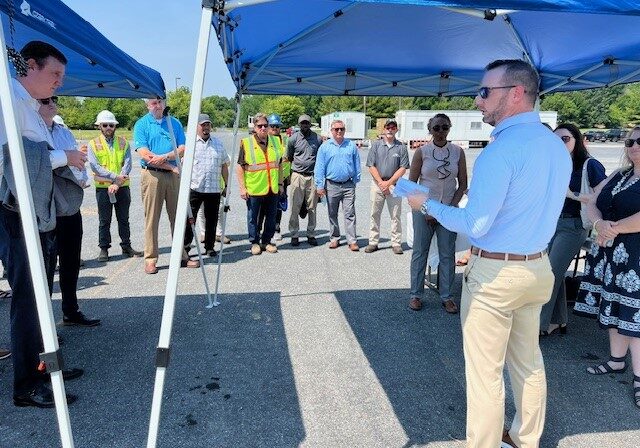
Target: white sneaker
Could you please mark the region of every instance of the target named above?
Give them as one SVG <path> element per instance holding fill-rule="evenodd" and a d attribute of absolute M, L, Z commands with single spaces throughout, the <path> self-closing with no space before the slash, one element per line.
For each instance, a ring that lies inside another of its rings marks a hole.
<path fill-rule="evenodd" d="M 278 241 L 282 241 L 282 236 L 280 232 L 276 232 L 274 236 L 275 240 Z"/>

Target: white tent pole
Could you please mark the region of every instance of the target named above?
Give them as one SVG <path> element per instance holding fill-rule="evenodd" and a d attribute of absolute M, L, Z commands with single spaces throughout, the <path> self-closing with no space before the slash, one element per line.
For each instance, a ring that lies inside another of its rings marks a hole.
<path fill-rule="evenodd" d="M 156 447 L 158 434 L 164 382 L 169 359 L 169 349 L 177 292 L 178 272 L 182 258 L 184 233 L 187 215 L 186 210 L 189 204 L 189 189 L 194 157 L 194 151 L 186 151 L 183 161 L 184 170 L 181 175 L 176 217 L 166 289 L 160 333 L 156 359 L 156 373 L 147 444 L 148 448 Z M 203 6 L 193 80 L 186 139 L 186 148 L 195 148 L 197 122 L 201 106 L 205 71 L 208 52 L 213 13 L 213 8 Z"/>
<path fill-rule="evenodd" d="M 222 255 L 224 247 L 224 240 L 226 233 L 226 222 L 229 206 L 231 186 L 234 170 L 233 168 L 235 161 L 236 148 L 238 147 L 238 132 L 240 116 L 241 102 L 242 95 L 239 92 L 236 97 L 236 117 L 234 123 L 232 153 L 230 161 L 229 171 L 225 201 L 224 201 L 221 226 L 220 250 L 218 255 L 217 268 L 216 284 L 214 292 L 214 300 L 207 305 L 207 308 L 211 308 L 219 305 L 218 296 L 219 287 L 221 272 Z"/>
<path fill-rule="evenodd" d="M 0 20 L 0 44 L 2 61 L 0 71 L 0 101 L 9 144 L 9 152 L 16 185 L 17 195 L 29 264 L 36 302 L 39 323 L 43 340 L 44 350 L 43 357 L 49 369 L 56 408 L 56 412 L 62 445 L 65 448 L 72 448 L 74 445 L 62 373 L 61 353 L 58 344 L 48 285 L 45 270 L 28 174 L 20 130 L 17 126 L 14 110 L 14 102 L 3 27 Z"/>

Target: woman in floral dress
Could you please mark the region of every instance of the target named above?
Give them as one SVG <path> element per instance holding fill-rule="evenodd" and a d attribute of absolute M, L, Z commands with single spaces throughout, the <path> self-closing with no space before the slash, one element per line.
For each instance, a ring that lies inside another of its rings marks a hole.
<path fill-rule="evenodd" d="M 631 352 L 631 362 L 634 374 L 634 398 L 636 406 L 640 408 L 640 127 L 635 127 L 625 141 L 625 166 L 611 175 L 596 188 L 593 199 L 589 206 L 589 213 L 598 235 L 587 257 L 584 280 L 581 284 L 577 302 L 574 311 L 578 314 L 598 317 L 600 326 L 608 331 L 610 344 L 610 359 L 604 363 L 587 368 L 588 374 L 599 375 L 613 373 L 624 373 L 628 367 L 627 352 Z"/>

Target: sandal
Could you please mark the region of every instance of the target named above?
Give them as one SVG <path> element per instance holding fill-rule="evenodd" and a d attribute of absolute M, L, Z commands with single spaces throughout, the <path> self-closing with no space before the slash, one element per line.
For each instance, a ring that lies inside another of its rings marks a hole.
<path fill-rule="evenodd" d="M 7 291 L 3 290 L 0 290 L 0 299 L 8 299 L 12 298 L 12 294 L 11 290 Z"/>
<path fill-rule="evenodd" d="M 415 311 L 417 311 L 421 310 L 422 306 L 422 303 L 420 299 L 416 297 L 413 298 L 412 297 L 409 303 L 409 308 Z"/>
<path fill-rule="evenodd" d="M 635 386 L 635 383 L 634 385 L 635 387 L 633 388 L 634 394 L 634 398 L 636 407 L 640 408 L 640 386 Z M 634 375 L 634 379 L 633 377 L 634 382 L 640 384 L 640 376 Z"/>
<path fill-rule="evenodd" d="M 442 306 L 444 307 L 446 312 L 450 314 L 457 314 L 458 312 L 458 308 L 454 301 L 450 299 L 446 300 L 447 301 L 442 302 Z"/>
<path fill-rule="evenodd" d="M 614 374 L 620 374 L 625 373 L 628 367 L 626 363 L 626 356 L 622 357 L 616 357 L 610 356 L 609 360 L 606 362 L 595 366 L 591 366 L 586 369 L 586 373 L 593 375 L 602 375 L 611 373 Z M 613 369 L 609 364 L 609 362 L 621 362 L 625 363 L 623 368 L 619 369 Z"/>

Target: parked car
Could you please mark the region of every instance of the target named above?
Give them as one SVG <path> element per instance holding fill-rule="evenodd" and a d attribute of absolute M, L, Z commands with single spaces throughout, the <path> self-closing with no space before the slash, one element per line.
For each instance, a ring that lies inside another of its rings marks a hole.
<path fill-rule="evenodd" d="M 610 129 L 605 135 L 606 140 L 610 140 L 611 141 L 616 142 L 622 139 L 626 136 L 627 132 L 626 130 L 622 129 Z"/>
<path fill-rule="evenodd" d="M 602 142 L 606 141 L 606 137 L 604 132 L 602 131 L 588 131 L 583 134 L 586 139 L 591 142 L 596 141 L 602 141 Z"/>

